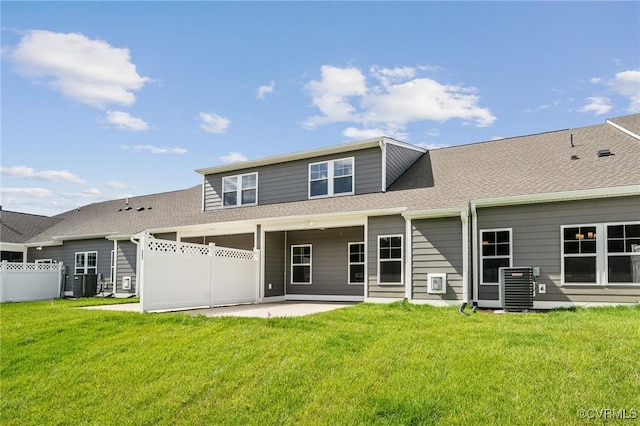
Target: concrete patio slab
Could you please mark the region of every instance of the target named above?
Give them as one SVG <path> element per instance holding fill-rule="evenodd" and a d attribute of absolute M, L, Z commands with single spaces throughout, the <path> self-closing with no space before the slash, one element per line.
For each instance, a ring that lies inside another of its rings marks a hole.
<path fill-rule="evenodd" d="M 290 301 L 288 302 L 281 302 L 261 304 L 253 304 L 194 309 L 178 310 L 170 312 L 186 313 L 190 315 L 204 315 L 208 317 L 218 317 L 223 316 L 264 318 L 275 317 L 295 317 L 330 311 L 336 309 L 352 306 L 360 302 L 320 302 Z M 122 304 L 91 306 L 83 307 L 82 309 L 106 310 L 128 312 L 140 312 L 140 303 L 129 303 L 127 304 Z"/>

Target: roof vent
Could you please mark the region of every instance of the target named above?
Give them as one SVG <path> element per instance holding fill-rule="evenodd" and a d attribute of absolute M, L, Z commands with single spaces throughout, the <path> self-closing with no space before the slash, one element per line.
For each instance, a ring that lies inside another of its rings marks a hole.
<path fill-rule="evenodd" d="M 145 210 L 145 208 L 143 207 L 139 207 L 135 210 L 139 212 Z"/>
<path fill-rule="evenodd" d="M 571 156 L 571 160 L 577 160 L 579 159 L 578 155 L 574 155 L 576 154 L 572 155 Z"/>
<path fill-rule="evenodd" d="M 609 149 L 598 150 L 597 155 L 599 157 L 605 157 L 613 155 Z"/>
<path fill-rule="evenodd" d="M 132 207 L 131 206 L 127 206 L 127 207 L 123 209 L 126 211 L 132 210 Z"/>

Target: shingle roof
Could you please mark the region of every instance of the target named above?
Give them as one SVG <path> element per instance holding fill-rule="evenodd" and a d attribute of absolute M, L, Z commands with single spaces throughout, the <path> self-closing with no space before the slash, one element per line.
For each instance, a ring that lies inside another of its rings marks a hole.
<path fill-rule="evenodd" d="M 59 223 L 38 236 L 31 238 L 29 242 L 44 242 L 55 236 L 68 236 L 108 233 L 129 235 L 147 229 L 158 229 L 199 224 L 297 216 L 352 212 L 404 207 L 409 211 L 421 211 L 466 208 L 471 200 L 627 186 L 640 185 L 640 140 L 609 124 L 598 125 L 432 150 L 425 154 L 384 193 L 377 193 L 210 211 L 202 212 L 202 189 L 200 185 L 186 190 L 129 198 L 131 210 L 118 211 L 125 207 L 125 199 L 92 204 L 57 216 Z M 610 120 L 629 129 L 640 129 L 640 114 Z M 613 155 L 599 158 L 598 151 L 608 148 Z M 137 211 L 137 207 L 145 207 L 144 211 Z"/>
<path fill-rule="evenodd" d="M 8 243 L 23 243 L 59 222 L 59 219 L 43 216 L 17 212 L 7 211 L 0 209 L 0 241 Z"/>

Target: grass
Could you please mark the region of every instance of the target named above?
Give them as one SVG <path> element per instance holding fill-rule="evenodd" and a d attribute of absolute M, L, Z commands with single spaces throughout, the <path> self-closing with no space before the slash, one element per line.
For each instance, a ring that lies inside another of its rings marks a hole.
<path fill-rule="evenodd" d="M 87 300 L 13 303 L 1 305 L 1 373 L 0 422 L 4 425 L 68 424 L 203 425 L 259 425 L 282 424 L 326 425 L 517 424 L 583 424 L 591 420 L 581 418 L 577 410 L 588 410 L 591 417 L 603 416 L 602 409 L 623 410 L 626 417 L 640 417 L 640 307 L 600 308 L 527 315 L 478 313 L 463 318 L 455 309 L 400 304 L 384 305 L 361 305 L 306 317 L 260 319 L 95 311 L 73 309 Z"/>

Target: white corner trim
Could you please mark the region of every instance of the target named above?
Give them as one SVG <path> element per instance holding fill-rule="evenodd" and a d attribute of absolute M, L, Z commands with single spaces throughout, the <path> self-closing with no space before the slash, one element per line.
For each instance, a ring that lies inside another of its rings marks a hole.
<path fill-rule="evenodd" d="M 608 124 L 621 131 L 638 140 L 640 140 L 640 135 L 636 134 L 637 133 L 632 132 L 624 127 L 611 121 L 612 120 L 607 119 L 605 124 Z"/>

